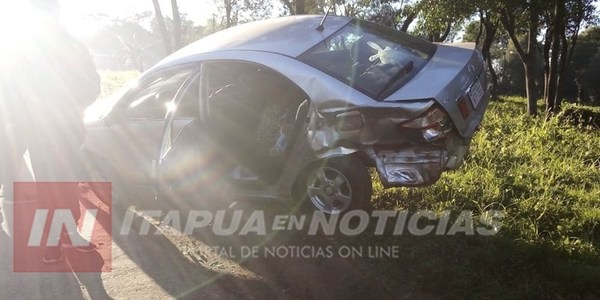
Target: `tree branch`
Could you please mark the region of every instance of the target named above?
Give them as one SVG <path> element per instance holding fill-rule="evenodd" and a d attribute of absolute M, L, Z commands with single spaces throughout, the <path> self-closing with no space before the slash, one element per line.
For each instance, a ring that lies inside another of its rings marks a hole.
<path fill-rule="evenodd" d="M 290 0 L 281 0 L 285 6 L 289 9 L 291 15 L 295 15 L 296 14 L 295 9 L 295 7 Z"/>
<path fill-rule="evenodd" d="M 527 56 L 527 54 L 521 46 L 515 33 L 515 28 L 514 19 L 509 14 L 506 9 L 501 9 L 501 16 L 500 20 L 508 34 L 518 54 L 523 62 Z"/>

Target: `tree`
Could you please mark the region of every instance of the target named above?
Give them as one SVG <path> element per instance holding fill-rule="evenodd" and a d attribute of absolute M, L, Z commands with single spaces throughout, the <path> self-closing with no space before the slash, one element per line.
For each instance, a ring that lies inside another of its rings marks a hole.
<path fill-rule="evenodd" d="M 545 89 L 544 94 L 547 115 L 551 115 L 557 112 L 560 108 L 561 101 L 564 95 L 563 91 L 565 84 L 565 76 L 570 64 L 571 64 L 573 51 L 577 43 L 579 32 L 583 22 L 588 23 L 593 22 L 595 9 L 592 4 L 593 0 L 554 0 L 553 8 L 549 10 L 545 17 L 547 24 L 547 32 L 545 36 L 544 47 L 544 53 Z"/>
<path fill-rule="evenodd" d="M 571 77 L 567 77 L 566 82 L 573 82 L 573 86 L 572 99 L 586 105 L 600 105 L 600 72 L 597 71 L 600 70 L 600 27 L 596 26 L 589 28 L 581 33 L 578 43 L 578 47 L 574 49 L 572 56 L 572 63 L 569 68 Z"/>
<path fill-rule="evenodd" d="M 522 62 L 525 74 L 527 101 L 527 108 L 528 114 L 533 116 L 537 115 L 537 96 L 535 76 L 537 64 L 536 61 L 538 55 L 537 42 L 537 38 L 540 28 L 540 14 L 541 0 L 513 0 L 504 2 L 500 9 L 500 20 L 512 42 Z M 520 25 L 526 26 L 526 35 L 527 37 L 526 46 L 522 46 L 518 38 Z M 524 18 L 519 17 L 524 16 Z"/>
<path fill-rule="evenodd" d="M 223 0 L 223 7 L 225 11 L 225 28 L 228 28 L 236 24 L 237 24 L 237 12 L 236 8 L 238 1 L 236 0 Z"/>
<path fill-rule="evenodd" d="M 218 29 L 227 28 L 234 26 L 241 23 L 260 20 L 268 18 L 271 14 L 272 8 L 272 4 L 270 1 L 256 0 L 223 0 L 222 4 L 217 9 L 222 16 L 220 24 L 217 24 L 218 14 L 213 15 L 212 26 L 214 31 Z"/>
<path fill-rule="evenodd" d="M 272 1 L 254 0 L 244 0 L 242 7 L 238 8 L 239 18 L 238 22 L 242 23 L 261 20 L 269 18 L 271 14 L 273 6 Z"/>
<path fill-rule="evenodd" d="M 411 24 L 414 22 L 418 14 L 418 8 L 415 6 L 417 2 L 413 1 L 399 1 L 401 2 L 386 0 L 380 0 L 378 1 L 372 1 L 370 5 L 365 9 L 364 18 L 382 25 L 406 32 Z"/>
<path fill-rule="evenodd" d="M 153 2 L 154 9 L 155 13 L 155 18 L 157 22 L 162 39 L 165 52 L 167 55 L 171 53 L 172 53 L 172 48 L 170 36 L 167 30 L 160 6 L 158 0 L 152 0 Z"/>
<path fill-rule="evenodd" d="M 181 16 L 179 12 L 177 1 L 178 0 L 171 0 L 171 4 L 173 19 L 173 43 L 174 49 L 179 49 L 183 46 L 182 43 L 182 25 Z"/>
<path fill-rule="evenodd" d="M 334 1 L 333 10 L 333 15 L 341 15 L 345 16 L 354 17 L 364 18 L 363 14 L 365 13 L 369 6 L 369 1 L 361 0 L 340 0 Z"/>
<path fill-rule="evenodd" d="M 312 0 L 308 1 L 304 0 L 281 0 L 282 3 L 288 14 L 292 15 L 313 14 L 323 14 L 327 11 L 330 6 L 335 3 L 335 0 L 331 1 L 323 0 Z"/>
<path fill-rule="evenodd" d="M 417 24 L 416 33 L 425 36 L 432 42 L 442 42 L 448 39 L 455 30 L 456 32 L 460 24 L 476 12 L 476 7 L 475 2 L 467 0 L 421 0 L 415 5 L 419 15 Z"/>
<path fill-rule="evenodd" d="M 497 12 L 498 7 L 495 1 L 491 0 L 486 0 L 479 2 L 478 11 L 479 21 L 470 23 L 470 27 L 466 28 L 471 30 L 471 34 L 463 36 L 463 40 L 464 40 L 474 42 L 481 48 L 482 54 L 488 70 L 490 81 L 490 91 L 492 95 L 496 94 L 498 83 L 498 77 L 494 65 L 493 58 L 491 54 L 491 49 L 494 44 L 500 42 L 496 38 L 500 22 L 499 15 Z M 475 30 L 475 26 L 477 26 L 477 30 L 476 34 L 472 34 Z"/>
<path fill-rule="evenodd" d="M 305 4 L 305 0 L 295 0 L 295 14 L 298 15 L 306 14 Z"/>
<path fill-rule="evenodd" d="M 98 59 L 99 67 L 113 69 L 134 69 L 139 71 L 143 71 L 149 66 L 156 62 L 165 55 L 161 50 L 161 38 L 140 25 L 148 20 L 153 15 L 149 11 L 126 18 L 109 19 L 110 24 L 103 28 L 90 37 L 86 42 L 91 51 L 96 54 L 96 58 Z"/>

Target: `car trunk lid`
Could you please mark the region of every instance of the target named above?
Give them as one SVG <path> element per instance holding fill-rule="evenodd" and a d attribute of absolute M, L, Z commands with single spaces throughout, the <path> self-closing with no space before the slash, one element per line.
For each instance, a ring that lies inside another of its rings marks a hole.
<path fill-rule="evenodd" d="M 413 101 L 417 99 L 435 99 L 437 103 L 441 105 L 450 116 L 461 136 L 471 136 L 482 119 L 489 95 L 486 84 L 486 77 L 480 53 L 475 48 L 475 44 L 469 43 L 448 45 L 440 44 L 428 64 L 405 85 L 383 101 L 392 102 Z"/>

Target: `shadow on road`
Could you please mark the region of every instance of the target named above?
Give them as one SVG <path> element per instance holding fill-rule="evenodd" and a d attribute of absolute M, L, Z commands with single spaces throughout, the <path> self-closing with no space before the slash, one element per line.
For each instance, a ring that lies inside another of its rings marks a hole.
<path fill-rule="evenodd" d="M 292 215 L 303 216 L 287 203 L 252 199 L 219 200 L 215 199 L 196 199 L 184 209 L 182 203 L 178 203 L 177 210 L 182 219 L 180 228 L 184 228 L 190 209 L 210 211 L 214 217 L 220 212 L 226 216 L 220 225 L 215 219 L 208 227 L 196 228 L 191 236 L 186 237 L 186 241 L 181 241 L 178 247 L 187 249 L 187 256 L 197 257 L 198 264 L 210 264 L 210 260 L 217 261 L 224 258 L 238 268 L 232 274 L 250 272 L 260 281 L 240 279 L 240 276 L 227 276 L 216 282 L 235 287 L 237 299 L 363 299 L 367 298 L 394 299 L 402 295 L 402 282 L 391 288 L 378 278 L 386 275 L 377 273 L 361 264 L 356 263 L 363 258 L 349 259 L 339 256 L 336 252 L 330 255 L 318 255 L 316 251 L 330 249 L 333 253 L 341 246 L 335 237 L 319 235 L 309 237 L 304 230 L 271 231 L 271 227 L 276 216 Z M 264 215 L 267 234 L 245 233 L 243 228 L 253 222 L 251 216 L 253 212 L 259 212 Z M 242 213 L 240 221 L 236 223 L 234 215 L 237 211 Z M 256 249 L 255 254 L 249 254 L 250 249 Z M 304 253 L 298 253 L 299 249 L 305 249 Z M 272 253 L 267 255 L 266 248 Z"/>
<path fill-rule="evenodd" d="M 0 299 L 84 299 L 78 280 L 75 274 L 71 273 L 13 273 L 13 256 L 12 241 L 4 230 L 0 230 Z"/>

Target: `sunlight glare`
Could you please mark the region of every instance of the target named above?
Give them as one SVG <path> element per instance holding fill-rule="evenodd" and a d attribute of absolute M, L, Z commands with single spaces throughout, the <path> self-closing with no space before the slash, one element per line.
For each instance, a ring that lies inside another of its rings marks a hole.
<path fill-rule="evenodd" d="M 5 1 L 0 1 L 0 7 L 3 12 L 0 18 L 0 35 L 4 41 L 2 46 L 0 49 L 3 51 L 8 49 L 7 45 L 12 45 L 28 35 L 35 26 L 35 20 L 31 17 L 33 13 L 26 4 L 20 2 L 3 0 Z"/>
<path fill-rule="evenodd" d="M 166 105 L 167 112 L 175 112 L 177 109 L 177 105 L 172 101 L 170 102 L 165 103 L 165 107 Z"/>

